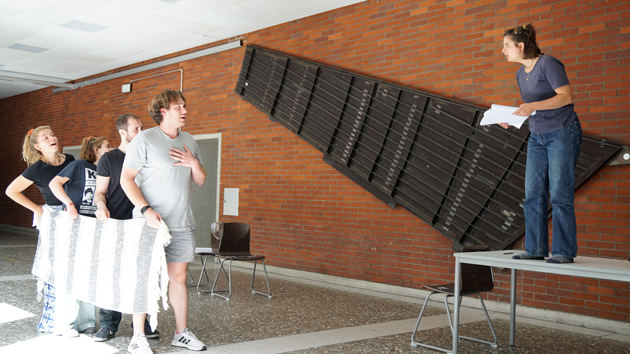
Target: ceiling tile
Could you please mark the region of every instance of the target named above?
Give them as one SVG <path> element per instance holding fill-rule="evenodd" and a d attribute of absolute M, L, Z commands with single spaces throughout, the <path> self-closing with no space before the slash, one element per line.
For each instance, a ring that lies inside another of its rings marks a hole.
<path fill-rule="evenodd" d="M 0 4 L 0 23 L 1 23 L 8 20 L 13 17 L 16 16 L 24 11 L 25 10 L 18 9 L 14 7 L 9 6 L 2 4 Z"/>
<path fill-rule="evenodd" d="M 29 52 L 4 48 L 0 48 L 0 64 L 7 66 L 10 66 L 10 64 L 36 55 L 36 53 Z M 9 69 L 4 68 L 7 70 Z"/>
<path fill-rule="evenodd" d="M 68 45 L 65 45 L 52 49 L 48 51 L 44 54 L 39 54 L 46 58 L 46 59 L 50 60 L 51 65 L 73 59 L 77 57 L 85 55 L 85 51 L 81 49 L 73 48 Z M 49 75 L 52 76 L 57 76 L 55 75 Z"/>
<path fill-rule="evenodd" d="M 19 82 L 10 82 L 2 81 L 3 85 L 0 85 L 0 98 L 8 97 L 25 93 L 38 90 L 46 87 L 45 86 L 37 85 L 29 83 Z"/>
<path fill-rule="evenodd" d="M 221 29 L 221 28 L 208 24 L 200 23 L 192 21 L 193 22 L 188 22 L 180 24 L 172 28 L 179 30 L 187 32 L 201 35 L 215 31 Z"/>
<path fill-rule="evenodd" d="M 12 63 L 9 67 L 4 67 L 1 69 L 9 70 L 13 72 L 18 72 L 22 73 L 26 72 L 35 74 L 40 72 L 46 69 L 49 65 L 48 61 L 39 63 L 28 60 L 31 58 L 26 59 L 21 61 Z"/>
<path fill-rule="evenodd" d="M 172 6 L 167 3 L 154 0 L 114 0 L 91 11 L 86 12 L 75 18 L 77 20 L 96 24 L 104 26 L 111 27 L 135 21 L 140 18 L 164 8 L 168 8 Z"/>
<path fill-rule="evenodd" d="M 191 7 L 197 9 L 198 13 L 203 15 L 215 13 L 219 11 L 223 10 L 244 2 L 245 1 L 239 0 L 186 0 L 179 3 L 175 4 L 184 7 Z"/>
<path fill-rule="evenodd" d="M 20 43 L 37 46 L 41 46 L 47 44 L 50 49 L 59 47 L 67 43 L 71 43 L 77 40 L 91 36 L 90 32 L 81 31 L 59 26 L 57 26 L 40 32 L 19 42 Z"/>
<path fill-rule="evenodd" d="M 70 61 L 65 61 L 49 67 L 45 69 L 51 73 L 57 76 L 73 76 L 77 70 L 85 69 L 89 68 L 95 64 L 93 63 L 84 61 L 74 60 L 68 60 Z"/>
<path fill-rule="evenodd" d="M 81 20 L 77 17 L 88 12 L 96 10 L 114 1 L 112 0 L 49 0 L 42 3 L 37 9 L 45 13 L 68 16 L 74 19 Z M 128 1 L 129 4 L 136 1 Z"/>
<path fill-rule="evenodd" d="M 39 6 L 46 1 L 44 0 L 24 0 L 22 1 L 4 1 L 0 6 L 0 10 L 7 9 L 7 12 L 16 10 L 21 11 L 25 11 L 30 10 Z"/>
<path fill-rule="evenodd" d="M 212 15 L 207 15 L 196 20 L 195 22 L 210 25 L 224 29 L 234 28 L 247 23 L 250 22 L 249 20 L 245 21 L 237 18 L 226 16 L 218 14 L 210 14 Z"/>

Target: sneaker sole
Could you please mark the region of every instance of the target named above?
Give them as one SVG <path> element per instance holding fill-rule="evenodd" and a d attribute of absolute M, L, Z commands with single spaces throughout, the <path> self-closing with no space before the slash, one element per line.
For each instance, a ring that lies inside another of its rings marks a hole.
<path fill-rule="evenodd" d="M 94 341 L 97 342 L 102 342 L 107 341 L 115 337 L 115 335 L 112 335 L 104 338 L 98 337 L 94 337 Z"/>
<path fill-rule="evenodd" d="M 197 351 L 203 351 L 207 349 L 206 346 L 201 347 L 203 348 L 198 349 L 190 347 L 182 343 L 181 343 L 174 341 L 170 344 L 173 346 L 186 348 L 190 350 Z"/>
<path fill-rule="evenodd" d="M 159 333 L 157 334 L 145 334 L 145 337 L 148 339 L 158 339 L 160 335 Z"/>

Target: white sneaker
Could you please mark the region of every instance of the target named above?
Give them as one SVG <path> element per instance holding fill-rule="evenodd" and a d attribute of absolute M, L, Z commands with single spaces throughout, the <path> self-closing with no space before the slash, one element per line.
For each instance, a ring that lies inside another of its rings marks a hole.
<path fill-rule="evenodd" d="M 127 350 L 130 354 L 153 354 L 153 352 L 150 348 L 146 338 L 144 334 L 132 337 L 130 344 Z"/>
<path fill-rule="evenodd" d="M 186 347 L 187 349 L 192 350 L 199 351 L 206 350 L 206 346 L 202 342 L 197 339 L 195 335 L 186 328 L 179 334 L 175 333 L 174 338 L 171 344 L 174 346 L 182 347 Z"/>
<path fill-rule="evenodd" d="M 68 329 L 60 333 L 58 332 L 55 333 L 55 335 L 64 337 L 65 338 L 74 338 L 79 337 L 79 333 L 74 329 L 72 328 L 68 328 Z"/>

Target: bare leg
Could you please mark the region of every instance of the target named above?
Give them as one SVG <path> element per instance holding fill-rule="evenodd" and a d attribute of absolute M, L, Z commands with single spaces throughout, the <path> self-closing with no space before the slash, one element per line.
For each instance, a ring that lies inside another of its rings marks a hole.
<path fill-rule="evenodd" d="M 183 263 L 168 263 L 168 273 L 170 281 L 169 288 L 169 293 L 170 301 L 173 307 L 175 316 L 177 332 L 180 332 L 187 328 L 188 304 L 188 288 L 186 284 L 188 262 Z"/>
<path fill-rule="evenodd" d="M 132 335 L 136 336 L 141 334 L 145 334 L 144 329 L 144 325 L 146 317 L 146 313 L 141 313 L 143 314 L 134 314 L 132 315 L 133 319 L 133 326 L 134 334 Z"/>

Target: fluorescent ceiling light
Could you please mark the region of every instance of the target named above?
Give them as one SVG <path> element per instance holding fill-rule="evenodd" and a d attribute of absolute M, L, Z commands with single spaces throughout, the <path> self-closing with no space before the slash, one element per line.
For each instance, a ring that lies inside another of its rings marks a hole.
<path fill-rule="evenodd" d="M 44 52 L 44 51 L 48 50 L 47 48 L 43 48 L 39 47 L 26 45 L 20 44 L 14 44 L 6 48 L 24 51 L 38 53 Z"/>
<path fill-rule="evenodd" d="M 73 20 L 62 25 L 60 26 L 73 29 L 85 31 L 94 33 L 107 28 L 107 27 L 90 23 L 79 21 Z"/>

